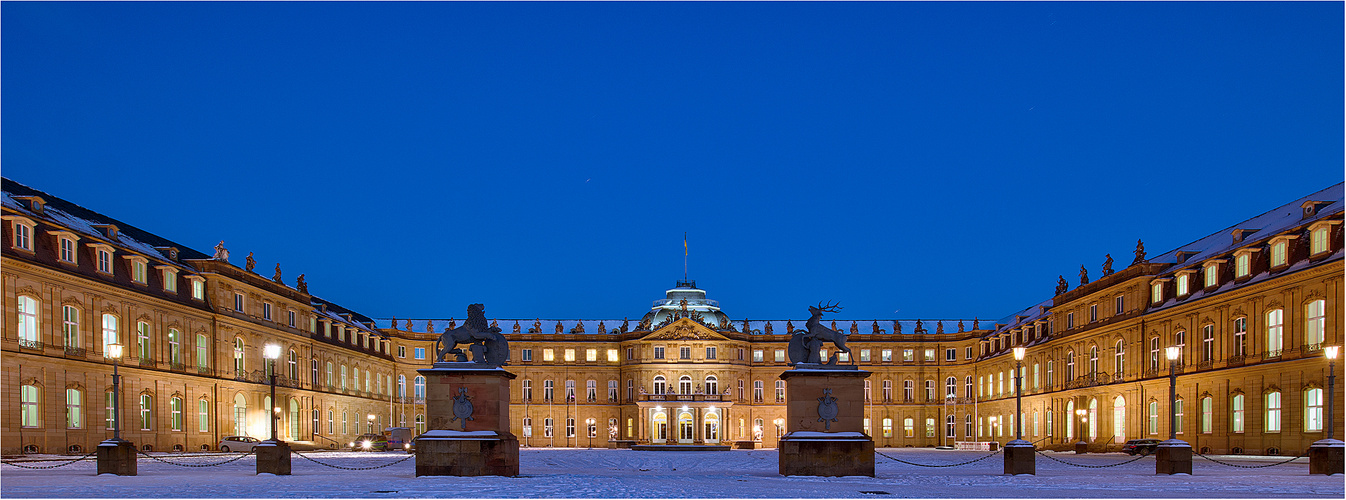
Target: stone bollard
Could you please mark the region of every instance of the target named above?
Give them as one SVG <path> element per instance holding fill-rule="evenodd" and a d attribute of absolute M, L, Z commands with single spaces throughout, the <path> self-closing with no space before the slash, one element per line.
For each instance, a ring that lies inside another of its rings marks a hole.
<path fill-rule="evenodd" d="M 1024 474 L 1035 475 L 1035 447 L 1031 442 L 1020 439 L 1015 439 L 1005 445 L 1004 454 L 1004 473 L 1008 475 L 1017 475 Z"/>
<path fill-rule="evenodd" d="M 287 442 L 266 440 L 255 446 L 253 451 L 256 455 L 256 474 L 267 473 L 277 475 L 291 475 L 291 449 Z"/>
<path fill-rule="evenodd" d="M 1184 441 L 1176 439 L 1169 439 L 1158 444 L 1155 455 L 1156 459 L 1156 474 L 1192 474 L 1192 447 Z"/>
<path fill-rule="evenodd" d="M 1310 470 L 1311 475 L 1323 474 L 1324 475 L 1343 474 L 1344 461 L 1344 452 L 1346 452 L 1346 442 L 1334 439 L 1323 439 L 1313 443 L 1309 448 Z"/>
<path fill-rule="evenodd" d="M 1084 441 L 1080 441 L 1075 444 L 1075 454 L 1086 454 L 1088 450 L 1088 443 Z"/>
<path fill-rule="evenodd" d="M 133 442 L 117 439 L 110 439 L 100 443 L 96 448 L 97 474 L 113 474 L 123 476 L 137 476 L 137 452 Z"/>

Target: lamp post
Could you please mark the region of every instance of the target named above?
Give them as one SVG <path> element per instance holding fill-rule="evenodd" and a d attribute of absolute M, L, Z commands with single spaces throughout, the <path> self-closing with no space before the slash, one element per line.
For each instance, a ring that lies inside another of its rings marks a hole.
<path fill-rule="evenodd" d="M 586 421 L 586 432 L 588 435 L 589 444 L 588 442 L 588 448 L 592 449 L 592 442 L 595 432 L 595 418 L 587 418 Z"/>
<path fill-rule="evenodd" d="M 1088 413 L 1086 409 L 1080 408 L 1074 411 L 1078 419 L 1079 441 L 1076 445 L 1076 453 L 1078 454 L 1087 452 L 1087 448 L 1088 442 L 1086 437 L 1086 433 L 1088 418 Z"/>
<path fill-rule="evenodd" d="M 122 441 L 120 434 L 119 406 L 120 398 L 118 366 L 120 360 L 123 355 L 123 345 L 116 343 L 105 345 L 105 356 L 113 360 L 113 364 L 114 368 L 112 377 L 113 391 L 113 425 L 114 435 L 111 441 Z"/>
<path fill-rule="evenodd" d="M 1156 450 L 1156 474 L 1192 474 L 1192 452 L 1190 444 L 1177 438 L 1176 388 L 1176 381 L 1182 348 L 1178 346 L 1171 346 L 1166 348 L 1166 355 L 1170 363 L 1169 405 L 1170 409 L 1170 438 L 1160 443 Z"/>
<path fill-rule="evenodd" d="M 96 448 L 97 460 L 97 474 L 107 473 L 125 476 L 137 476 L 137 457 L 134 443 L 120 439 L 120 379 L 118 371 L 118 365 L 124 351 L 123 345 L 114 342 L 104 345 L 104 356 L 113 361 L 113 372 L 112 376 L 113 392 L 113 406 L 112 411 L 113 437 L 100 443 Z"/>
<path fill-rule="evenodd" d="M 367 415 L 367 433 L 373 433 L 373 428 L 374 422 L 376 415 L 371 413 Z"/>
<path fill-rule="evenodd" d="M 266 344 L 263 349 L 263 356 L 268 362 L 269 369 L 270 399 L 272 408 L 270 412 L 270 419 L 271 424 L 270 441 L 274 442 L 278 441 L 277 425 L 278 413 L 275 409 L 278 407 L 276 396 L 276 377 L 275 364 L 280 355 L 281 347 L 275 344 Z"/>
<path fill-rule="evenodd" d="M 1335 390 L 1335 384 L 1334 363 L 1340 351 L 1340 346 L 1330 346 L 1324 348 L 1325 356 L 1328 360 L 1326 423 L 1324 438 L 1311 444 L 1309 449 L 1310 465 L 1310 474 L 1341 474 L 1346 471 L 1346 458 L 1344 454 L 1346 450 L 1346 444 L 1339 440 L 1335 439 L 1334 422 L 1336 416 L 1334 408 Z"/>
<path fill-rule="evenodd" d="M 1016 413 L 1014 417 L 1015 439 L 1005 445 L 1004 473 L 1012 475 L 1023 474 L 1035 474 L 1035 448 L 1032 443 L 1023 439 L 1023 433 L 1024 421 L 1022 407 L 1022 362 L 1026 353 L 1026 347 L 1020 346 L 1012 349 L 1016 363 L 1014 377 L 1014 385 L 1016 397 Z"/>

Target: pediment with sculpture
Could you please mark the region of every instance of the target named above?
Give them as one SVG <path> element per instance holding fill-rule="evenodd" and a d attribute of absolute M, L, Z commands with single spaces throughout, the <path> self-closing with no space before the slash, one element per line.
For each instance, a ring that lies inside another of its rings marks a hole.
<path fill-rule="evenodd" d="M 642 338 L 642 340 L 730 340 L 725 337 L 702 325 L 688 318 L 681 318 L 666 326 L 657 330 Z"/>

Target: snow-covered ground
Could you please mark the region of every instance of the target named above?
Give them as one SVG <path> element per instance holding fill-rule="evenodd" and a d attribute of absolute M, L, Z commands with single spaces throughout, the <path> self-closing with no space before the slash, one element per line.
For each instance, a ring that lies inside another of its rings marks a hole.
<path fill-rule="evenodd" d="M 1307 457 L 1289 464 L 1257 469 L 1235 468 L 1195 457 L 1193 475 L 1155 476 L 1152 456 L 1111 468 L 1075 468 L 1038 455 L 1036 476 L 1004 476 L 1002 455 L 958 467 L 931 468 L 908 465 L 877 456 L 876 477 L 783 477 L 777 474 L 777 451 L 671 452 L 594 449 L 523 449 L 520 477 L 414 477 L 414 458 L 377 470 L 349 471 L 327 467 L 293 456 L 293 476 L 257 476 L 253 456 L 222 466 L 189 469 L 140 457 L 138 477 L 97 476 L 92 460 L 49 470 L 30 470 L 0 465 L 0 496 L 7 498 L 55 497 L 66 498 L 308 498 L 319 497 L 392 498 L 425 497 L 516 498 L 836 498 L 850 497 L 1059 498 L 1123 497 L 1130 498 L 1342 498 L 1346 490 L 1346 477 L 1308 476 Z M 955 464 L 983 456 L 986 452 L 915 449 L 879 449 L 882 453 L 920 464 Z M 400 453 L 312 452 L 305 455 L 330 464 L 348 467 L 368 467 L 406 458 Z M 1082 465 L 1118 464 L 1132 458 L 1118 453 L 1098 454 L 1048 453 L 1055 458 Z M 215 463 L 227 456 L 154 454 L 179 463 Z M 1267 464 L 1282 461 L 1284 457 L 1218 456 L 1222 460 L 1245 465 Z M 59 462 L 21 462 L 25 465 L 51 465 Z"/>

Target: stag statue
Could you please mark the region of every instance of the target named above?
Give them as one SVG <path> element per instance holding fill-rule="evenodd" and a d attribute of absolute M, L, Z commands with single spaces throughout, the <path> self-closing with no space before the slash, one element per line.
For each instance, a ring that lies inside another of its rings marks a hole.
<path fill-rule="evenodd" d="M 837 331 L 823 326 L 821 322 L 823 312 L 838 312 L 841 308 L 838 303 L 825 305 L 820 302 L 816 307 L 812 306 L 808 308 L 811 314 L 805 325 L 805 329 L 792 332 L 788 347 L 791 365 L 802 363 L 811 363 L 822 364 L 820 350 L 823 344 L 827 342 L 833 343 L 838 353 L 849 353 L 850 349 L 846 347 L 846 334 Z M 830 355 L 826 365 L 835 365 L 837 357 Z"/>
<path fill-rule="evenodd" d="M 470 304 L 468 308 L 468 318 L 461 327 L 445 329 L 436 344 L 436 361 L 443 359 L 447 355 L 453 354 L 456 362 L 467 362 L 467 356 L 457 345 L 462 344 L 469 344 L 469 350 L 473 356 L 473 362 L 497 367 L 508 364 L 509 356 L 508 343 L 498 326 L 490 326 L 486 321 L 483 304 Z"/>

